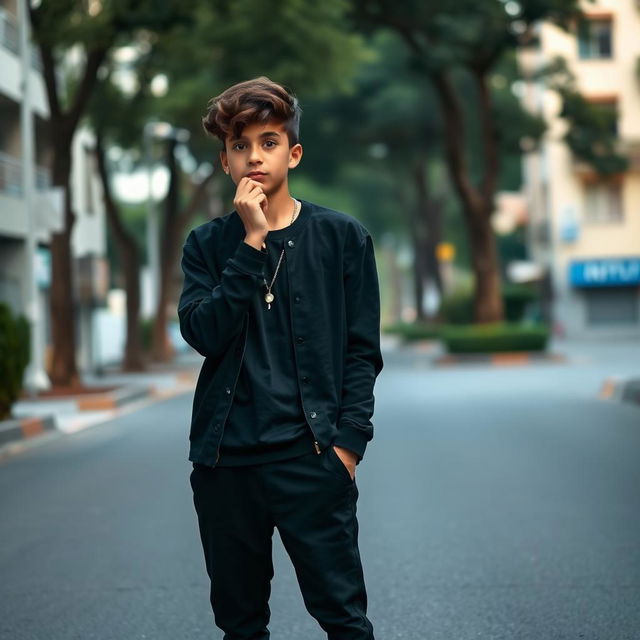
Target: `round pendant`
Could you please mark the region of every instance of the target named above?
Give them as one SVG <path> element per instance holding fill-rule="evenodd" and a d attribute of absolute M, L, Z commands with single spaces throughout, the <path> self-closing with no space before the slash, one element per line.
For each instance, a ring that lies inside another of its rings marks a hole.
<path fill-rule="evenodd" d="M 264 298 L 267 303 L 269 303 L 273 302 L 274 298 L 274 296 L 273 294 L 269 292 L 270 293 L 265 294 Z"/>

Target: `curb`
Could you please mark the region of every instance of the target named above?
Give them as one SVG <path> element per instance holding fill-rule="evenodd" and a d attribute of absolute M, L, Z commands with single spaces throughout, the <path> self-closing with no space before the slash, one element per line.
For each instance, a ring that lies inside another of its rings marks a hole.
<path fill-rule="evenodd" d="M 35 415 L 26 415 L 0 422 L 0 460 L 13 452 L 22 450 L 24 446 L 31 445 L 40 440 L 44 441 L 56 435 L 68 435 L 111 420 L 145 406 L 189 392 L 193 392 L 197 374 L 188 370 L 176 373 L 176 383 L 168 387 L 154 385 L 128 384 L 106 391 L 83 395 L 50 397 L 42 400 L 43 406 L 39 408 L 43 415 L 38 415 L 37 400 L 33 401 L 33 411 Z M 56 404 L 60 404 L 61 414 L 56 410 Z M 24 413 L 30 414 L 31 410 L 27 408 Z M 71 413 L 64 413 L 71 408 Z"/>
<path fill-rule="evenodd" d="M 604 380 L 599 395 L 600 399 L 640 404 L 640 378 L 625 378 L 612 376 Z"/>
<path fill-rule="evenodd" d="M 129 402 L 135 401 L 150 395 L 151 391 L 149 387 L 137 385 L 130 385 L 118 388 L 114 390 L 81 396 L 76 396 L 74 399 L 79 411 L 94 411 L 114 409 L 123 405 Z"/>
<path fill-rule="evenodd" d="M 56 430 L 56 425 L 54 415 L 45 415 L 47 416 L 18 418 L 0 421 L 0 446 L 16 440 L 24 440 L 43 435 L 47 432 Z"/>
<path fill-rule="evenodd" d="M 439 357 L 434 360 L 434 364 L 441 366 L 464 364 L 481 364 L 495 366 L 522 366 L 537 363 L 566 363 L 568 359 L 564 356 L 556 353 L 532 352 L 516 352 L 475 353 L 461 354 L 447 354 Z"/>

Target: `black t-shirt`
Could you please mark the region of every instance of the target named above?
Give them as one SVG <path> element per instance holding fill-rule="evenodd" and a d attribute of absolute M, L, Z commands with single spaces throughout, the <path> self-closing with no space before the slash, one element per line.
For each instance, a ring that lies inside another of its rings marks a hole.
<path fill-rule="evenodd" d="M 264 297 L 268 290 L 264 284 L 259 288 L 249 310 L 249 323 L 246 348 L 233 399 L 221 442 L 218 466 L 234 466 L 286 459 L 315 451 L 312 433 L 305 419 L 298 385 L 290 315 L 290 301 L 285 252 L 271 291 L 274 296 L 270 310 Z M 267 255 L 264 278 L 271 284 L 287 236 L 295 229 L 299 215 L 290 226 L 269 232 L 266 239 Z"/>

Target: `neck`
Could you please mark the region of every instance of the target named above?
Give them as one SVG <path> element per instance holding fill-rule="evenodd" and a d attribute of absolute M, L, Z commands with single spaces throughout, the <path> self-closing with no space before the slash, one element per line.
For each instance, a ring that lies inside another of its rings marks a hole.
<path fill-rule="evenodd" d="M 268 209 L 266 214 L 266 218 L 270 229 L 275 230 L 282 228 L 289 225 L 294 211 L 295 202 L 286 187 L 278 193 L 273 194 L 268 197 Z"/>

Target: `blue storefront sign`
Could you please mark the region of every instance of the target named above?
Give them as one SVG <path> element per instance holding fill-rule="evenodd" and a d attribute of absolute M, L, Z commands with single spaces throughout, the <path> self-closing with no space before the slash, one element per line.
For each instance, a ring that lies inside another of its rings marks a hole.
<path fill-rule="evenodd" d="M 578 287 L 625 286 L 640 284 L 640 257 L 627 257 L 625 258 L 613 258 L 582 260 L 572 261 L 569 265 L 569 280 L 572 285 Z"/>

